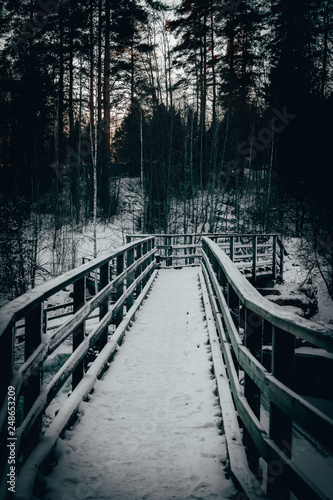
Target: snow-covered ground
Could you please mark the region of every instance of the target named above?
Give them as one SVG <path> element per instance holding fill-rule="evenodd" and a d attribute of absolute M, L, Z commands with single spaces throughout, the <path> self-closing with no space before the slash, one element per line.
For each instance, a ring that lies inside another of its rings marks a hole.
<path fill-rule="evenodd" d="M 277 298 L 283 300 L 292 302 L 293 298 L 296 302 L 303 303 L 303 312 L 311 298 L 305 294 L 312 295 L 312 299 L 317 302 L 318 309 L 316 313 L 312 315 L 311 320 L 332 328 L 333 322 L 333 300 L 329 295 L 325 284 L 317 268 L 309 269 L 306 263 L 306 253 L 309 251 L 304 247 L 300 238 L 288 238 L 282 241 L 288 253 L 284 260 L 284 284 L 278 284 L 274 287 L 281 294 Z M 297 314 L 303 315 L 302 308 L 286 304 L 282 307 L 284 307 Z M 268 298 L 274 300 L 274 296 Z"/>
<path fill-rule="evenodd" d="M 211 373 L 210 349 L 207 343 L 208 334 L 201 302 L 197 267 L 180 270 L 161 270 L 149 296 L 103 379 L 97 383 L 90 400 L 80 404 L 80 420 L 57 445 L 56 456 L 58 463 L 47 478 L 44 500 L 59 500 L 68 498 L 137 500 L 232 499 L 237 495 L 233 482 L 225 476 L 226 452 L 225 439 L 220 429 L 221 412 L 215 392 L 216 383 Z"/>

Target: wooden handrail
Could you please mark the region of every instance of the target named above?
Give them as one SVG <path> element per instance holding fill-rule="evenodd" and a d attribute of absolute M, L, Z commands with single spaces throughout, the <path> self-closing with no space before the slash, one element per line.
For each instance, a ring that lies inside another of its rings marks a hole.
<path fill-rule="evenodd" d="M 255 282 L 259 274 L 274 279 L 278 276 L 283 280 L 283 261 L 284 257 L 287 253 L 280 238 L 275 233 L 251 233 L 247 234 L 239 233 L 187 233 L 185 234 L 155 234 L 158 257 L 167 267 L 186 265 L 200 264 L 202 248 L 202 238 L 206 237 L 219 242 L 219 246 L 227 252 L 232 261 L 234 259 L 241 260 L 242 256 L 238 253 L 242 253 L 244 259 L 251 259 L 252 267 L 252 279 Z M 258 259 L 265 256 L 269 257 L 270 270 L 265 272 L 259 272 L 258 268 L 262 265 L 262 261 Z M 126 242 L 134 241 L 143 236 L 138 234 L 126 235 Z M 178 250 L 185 250 L 181 255 Z"/>
<path fill-rule="evenodd" d="M 2 385 L 0 420 L 1 446 L 5 446 L 7 408 L 5 396 L 8 385 L 16 389 L 17 399 L 21 393 L 24 398 L 24 412 L 17 434 L 17 452 L 20 465 L 38 442 L 40 422 L 45 409 L 54 398 L 68 377 L 72 375 L 72 389 L 76 388 L 84 377 L 83 359 L 93 345 L 101 352 L 108 341 L 108 325 L 113 322 L 118 326 L 124 322 L 124 309 L 133 311 L 134 296 L 138 297 L 152 275 L 158 249 L 167 266 L 177 265 L 180 260 L 190 265 L 197 264 L 203 259 L 206 279 L 209 278 L 217 298 L 218 311 L 214 311 L 221 336 L 223 327 L 227 325 L 228 337 L 224 352 L 229 373 L 236 375 L 236 367 L 231 365 L 234 359 L 244 368 L 246 380 L 246 390 L 243 395 L 241 386 L 234 376 L 230 383 L 234 391 L 237 409 L 257 446 L 279 456 L 279 451 L 272 452 L 271 436 L 265 437 L 256 418 L 257 408 L 251 403 L 251 379 L 271 402 L 297 421 L 301 413 L 308 409 L 308 414 L 302 423 L 312 432 L 312 422 L 324 424 L 319 430 L 314 429 L 313 435 L 320 438 L 324 432 L 330 429 L 331 423 L 309 405 L 305 405 L 275 373 L 271 374 L 261 366 L 255 354 L 255 344 L 249 340 L 244 347 L 239 330 L 241 314 L 246 313 L 245 324 L 250 325 L 251 315 L 269 323 L 276 332 L 276 345 L 279 346 L 279 331 L 313 341 L 313 329 L 307 321 L 285 312 L 262 297 L 235 268 L 241 264 L 239 252 L 243 252 L 244 273 L 249 266 L 254 282 L 260 270 L 257 266 L 268 264 L 272 267 L 271 276 L 275 277 L 276 270 L 283 274 L 283 262 L 284 248 L 276 234 L 239 234 L 215 233 L 211 234 L 159 235 L 134 235 L 127 237 L 127 244 L 105 256 L 90 261 L 32 290 L 3 307 L 0 312 L 0 365 Z M 52 334 L 46 330 L 44 302 L 56 293 L 70 285 L 74 285 L 73 310 L 70 318 L 56 328 Z M 73 335 L 73 353 L 45 388 L 40 384 L 44 362 L 63 342 Z M 14 369 L 14 342 L 17 321 L 24 319 L 26 358 L 18 370 Z M 317 345 L 325 348 L 332 340 L 321 326 L 316 329 Z M 85 291 L 87 279 L 99 279 L 99 287 L 95 286 L 95 295 L 87 302 Z M 95 310 L 98 322 L 91 333 L 85 337 L 84 324 Z M 4 470 L 6 453 L 0 459 L 0 472 Z M 237 322 L 233 311 L 238 302 Z M 222 242 L 225 252 L 213 240 Z M 223 283 L 223 293 L 219 283 Z M 256 333 L 259 327 L 253 326 Z M 240 304 L 244 307 L 241 313 Z"/>
<path fill-rule="evenodd" d="M 208 238 L 204 238 L 205 245 L 208 245 L 212 254 L 218 262 L 225 275 L 228 282 L 244 305 L 249 309 L 255 312 L 276 327 L 298 337 L 310 342 L 315 345 L 328 351 L 333 352 L 333 330 L 324 327 L 294 314 L 273 303 L 261 295 L 244 277 L 233 264 L 229 258 L 218 246 Z"/>
<path fill-rule="evenodd" d="M 108 326 L 114 318 L 117 326 L 122 320 L 125 306 L 127 311 L 133 308 L 134 294 L 138 297 L 155 269 L 155 255 L 156 251 L 154 235 L 129 243 L 105 256 L 90 261 L 34 289 L 9 303 L 0 310 L 0 365 L 2 372 L 2 398 L 3 404 L 0 411 L 1 455 L 0 464 L 0 472 L 6 472 L 6 452 L 7 400 L 6 395 L 8 385 L 15 391 L 17 404 L 21 394 L 24 399 L 24 409 L 23 420 L 18 423 L 16 449 L 17 465 L 22 462 L 38 442 L 41 419 L 45 409 L 54 398 L 68 377 L 72 375 L 72 385 L 73 389 L 79 384 L 84 375 L 83 360 L 89 349 L 98 343 L 98 350 L 102 350 L 108 340 Z M 58 327 L 54 333 L 47 333 L 43 317 L 44 301 L 68 285 L 74 285 L 73 313 L 70 319 Z M 73 352 L 66 363 L 52 379 L 46 388 L 40 385 L 43 365 L 49 356 L 71 335 L 73 336 Z M 14 369 L 14 352 L 15 322 L 25 318 L 25 360 L 19 369 Z M 101 289 L 91 300 L 86 301 L 85 286 L 86 277 L 94 270 L 99 270 L 100 285 Z M 99 322 L 87 338 L 84 333 L 84 324 L 94 310 L 99 310 Z M 109 269 L 115 260 L 123 263 L 117 270 L 117 276 L 111 280 Z"/>
<path fill-rule="evenodd" d="M 69 285 L 93 271 L 121 255 L 128 250 L 137 246 L 141 241 L 133 241 L 117 249 L 107 256 L 100 257 L 92 260 L 84 264 L 57 277 L 50 281 L 35 288 L 10 302 L 1 308 L 0 325 L 0 339 L 3 333 L 9 325 L 17 321 L 23 317 L 32 309 L 36 306 L 36 304 L 42 302 Z M 141 236 L 140 240 L 145 241 L 154 241 L 154 236 L 151 235 L 147 236 Z"/>
<path fill-rule="evenodd" d="M 292 430 L 293 422 L 298 423 L 311 435 L 332 451 L 333 447 L 333 420 L 293 390 L 294 374 L 293 370 L 295 341 L 296 337 L 309 341 L 316 346 L 333 352 L 333 330 L 319 325 L 287 311 L 262 297 L 237 269 L 227 255 L 211 239 L 204 237 L 202 241 L 203 247 L 202 268 L 207 283 L 211 291 L 210 298 L 235 405 L 244 427 L 244 442 L 250 452 L 255 467 L 259 466 L 258 460 L 260 456 L 266 461 L 269 475 L 269 465 L 274 461 L 281 466 L 281 473 L 276 477 L 271 475 L 267 483 L 267 492 L 270 497 L 277 500 L 289 498 L 289 491 L 293 491 L 298 498 L 324 499 L 325 495 L 294 464 L 292 454 Z M 272 331 L 272 364 L 271 371 L 266 370 L 261 363 L 262 336 L 264 329 Z M 270 405 L 270 427 L 267 433 L 260 423 L 260 399 L 262 393 Z M 244 388 L 240 385 L 239 370 L 244 371 Z"/>

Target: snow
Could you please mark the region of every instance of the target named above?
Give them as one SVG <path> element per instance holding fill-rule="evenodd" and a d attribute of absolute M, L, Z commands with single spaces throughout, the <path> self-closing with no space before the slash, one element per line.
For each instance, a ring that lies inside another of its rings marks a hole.
<path fill-rule="evenodd" d="M 103 379 L 95 384 L 95 391 L 88 402 L 82 402 L 80 406 L 81 419 L 72 430 L 67 431 L 65 439 L 58 441 L 56 452 L 58 463 L 47 478 L 44 500 L 68 498 L 136 500 L 141 499 L 163 500 L 180 499 L 226 499 L 235 497 L 236 491 L 231 480 L 226 477 L 223 466 L 227 463 L 225 439 L 221 432 L 221 412 L 216 395 L 216 382 L 211 373 L 210 349 L 207 343 L 208 334 L 200 299 L 197 267 L 179 270 L 161 270 L 147 300 Z"/>
<path fill-rule="evenodd" d="M 300 238 L 287 238 L 282 240 L 288 254 L 284 261 L 284 283 L 275 287 L 288 297 L 292 295 L 299 296 L 300 292 L 300 286 L 307 282 L 313 289 L 318 302 L 318 312 L 310 319 L 328 327 L 333 324 L 333 300 L 329 295 L 325 284 L 317 268 L 309 268 L 310 262 L 309 250 Z"/>

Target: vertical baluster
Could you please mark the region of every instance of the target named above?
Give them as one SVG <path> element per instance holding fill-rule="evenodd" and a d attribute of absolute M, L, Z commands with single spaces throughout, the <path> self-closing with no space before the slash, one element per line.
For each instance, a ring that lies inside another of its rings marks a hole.
<path fill-rule="evenodd" d="M 201 240 L 201 254 L 203 255 L 205 254 L 208 258 L 209 260 L 209 256 L 206 243 L 205 242 L 202 238 Z M 202 257 L 202 261 L 200 261 L 204 264 L 203 265 L 205 265 L 204 263 L 204 259 Z M 200 248 L 199 251 L 200 253 Z"/>
<path fill-rule="evenodd" d="M 74 301 L 73 310 L 74 314 L 85 305 L 85 277 L 82 277 L 74 283 Z M 84 339 L 85 323 L 84 320 L 73 333 L 73 353 L 83 340 Z M 72 377 L 72 389 L 74 390 L 83 377 L 84 369 L 84 364 L 82 360 L 73 372 Z"/>
<path fill-rule="evenodd" d="M 25 322 L 25 361 L 29 358 L 40 344 L 42 339 L 43 315 L 43 308 L 41 303 L 40 303 L 26 315 Z M 25 418 L 39 395 L 41 390 L 42 368 L 36 368 L 30 377 L 24 381 L 24 418 Z M 31 451 L 37 444 L 39 440 L 40 422 L 38 422 L 33 426 L 25 444 L 25 456 L 29 455 Z"/>
<path fill-rule="evenodd" d="M 151 242 L 150 246 L 151 250 L 154 250 L 154 252 L 150 258 L 150 263 L 152 263 L 155 259 L 156 245 L 156 241 L 154 236 L 151 240 Z M 153 269 L 152 268 L 149 274 L 149 278 L 152 275 L 153 271 Z"/>
<path fill-rule="evenodd" d="M 139 244 L 136 248 L 136 260 L 138 260 L 141 258 L 142 254 L 142 244 Z M 135 290 L 136 297 L 138 297 L 141 292 L 142 283 L 140 281 L 137 286 Z M 139 278 L 141 274 L 142 270 L 142 265 L 139 265 L 137 268 L 135 276 L 137 278 Z"/>
<path fill-rule="evenodd" d="M 235 291 L 233 289 L 229 283 L 228 286 L 228 305 L 230 309 L 236 327 L 239 332 L 240 318 L 240 303 L 239 298 Z"/>
<path fill-rule="evenodd" d="M 7 389 L 10 382 L 12 378 L 13 370 L 14 349 L 15 333 L 15 329 L 13 324 L 11 323 L 4 331 L 0 338 L 0 378 L 1 382 L 0 387 L 0 405 L 2 405 L 5 400 L 7 396 Z"/>
<path fill-rule="evenodd" d="M 230 247 L 230 257 L 231 261 L 234 261 L 234 237 L 232 236 L 230 236 L 230 243 L 229 241 Z"/>
<path fill-rule="evenodd" d="M 272 372 L 275 377 L 284 384 L 292 389 L 294 384 L 295 363 L 294 359 L 295 341 L 295 337 L 292 335 L 273 326 L 272 357 Z M 273 403 L 271 401 L 270 406 L 270 436 L 288 457 L 292 458 L 292 419 Z M 269 496 L 275 500 L 288 500 L 290 496 L 289 489 L 284 472 L 283 464 L 281 463 L 281 469 L 280 474 L 276 474 L 276 467 L 271 469 L 268 463 L 268 478 L 267 491 Z"/>
<path fill-rule="evenodd" d="M 101 265 L 100 272 L 100 285 L 102 290 L 109 282 L 109 264 L 108 262 L 102 266 Z M 100 304 L 99 317 L 99 321 L 108 313 L 109 305 L 109 296 Z M 99 339 L 99 351 L 101 351 L 106 344 L 108 340 L 108 327 L 106 327 L 102 333 Z"/>
<path fill-rule="evenodd" d="M 263 320 L 263 346 L 271 346 L 272 344 L 272 324 L 267 320 Z M 261 362 L 265 368 L 269 371 L 271 371 L 271 351 L 262 351 L 262 357 Z"/>
<path fill-rule="evenodd" d="M 273 259 L 272 266 L 272 279 L 275 280 L 276 278 L 276 265 L 277 265 L 276 261 L 277 243 L 277 237 L 275 234 L 273 237 L 273 250 L 272 261 Z"/>
<path fill-rule="evenodd" d="M 283 280 L 284 270 L 284 249 L 281 243 L 280 252 L 280 274 L 281 280 Z"/>
<path fill-rule="evenodd" d="M 195 244 L 195 240 L 194 240 L 192 235 L 190 236 L 189 237 L 189 245 L 191 245 Z M 191 246 L 189 249 L 189 252 L 191 255 L 195 253 L 196 249 Z M 194 259 L 192 256 L 189 260 L 189 263 L 190 265 L 194 263 Z"/>
<path fill-rule="evenodd" d="M 190 253 L 189 245 L 190 237 L 186 235 L 184 235 L 183 239 L 183 243 L 184 247 L 185 247 L 183 251 L 184 255 L 186 255 Z M 184 265 L 188 265 L 189 264 L 189 260 L 188 258 L 184 258 Z"/>
<path fill-rule="evenodd" d="M 13 372 L 14 354 L 15 326 L 11 322 L 3 332 L 0 338 L 0 405 L 7 403 L 8 391 L 8 387 L 12 379 Z M 0 475 L 2 474 L 6 466 L 8 467 L 8 449 L 7 432 L 0 436 Z M 16 398 L 20 397 L 17 393 Z M 18 420 L 16 424 L 19 424 Z"/>
<path fill-rule="evenodd" d="M 143 249 L 142 251 L 143 255 L 146 255 L 147 253 L 148 246 L 147 241 L 144 241 L 143 245 Z M 146 259 L 143 263 L 142 266 L 142 272 L 146 269 L 148 264 Z M 144 276 L 146 277 L 142 280 L 142 287 L 144 287 L 148 280 L 148 276 Z"/>
<path fill-rule="evenodd" d="M 132 248 L 127 251 L 127 268 L 131 266 L 134 262 L 134 248 Z M 133 291 L 127 299 L 126 306 L 128 311 L 132 306 L 134 301 L 134 293 Z M 134 272 L 132 271 L 127 277 L 126 284 L 127 288 L 129 288 L 132 284 L 134 280 Z"/>
<path fill-rule="evenodd" d="M 257 283 L 256 282 L 256 280 L 257 268 L 256 270 L 257 264 L 257 237 L 255 234 L 253 237 L 253 257 L 252 274 L 253 284 Z"/>
<path fill-rule="evenodd" d="M 168 237 L 167 240 L 168 250 L 168 254 L 169 258 L 167 260 L 167 264 L 165 264 L 169 267 L 172 267 L 173 260 L 172 259 L 172 255 L 173 251 L 172 246 L 172 237 Z"/>
<path fill-rule="evenodd" d="M 245 345 L 254 356 L 259 360 L 261 360 L 262 341 L 262 333 L 263 323 L 262 318 L 253 312 L 245 308 L 245 331 L 244 333 Z M 244 378 L 244 394 L 251 408 L 258 419 L 260 419 L 260 391 L 249 375 L 245 373 Z M 254 444 L 250 435 L 246 429 L 244 428 L 243 441 L 248 450 L 248 455 L 249 465 L 251 469 L 255 474 L 258 472 L 259 464 L 259 454 L 257 449 Z"/>
<path fill-rule="evenodd" d="M 119 276 L 124 270 L 124 254 L 122 254 L 117 257 L 117 276 Z M 124 283 L 122 282 L 116 286 L 116 301 L 123 295 L 124 287 Z M 116 317 L 116 327 L 118 327 L 121 322 L 123 318 L 123 307 L 122 305 L 118 311 L 117 310 Z"/>

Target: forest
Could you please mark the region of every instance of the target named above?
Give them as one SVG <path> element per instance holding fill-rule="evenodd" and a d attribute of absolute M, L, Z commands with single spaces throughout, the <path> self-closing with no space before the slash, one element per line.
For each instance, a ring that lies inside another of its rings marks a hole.
<path fill-rule="evenodd" d="M 35 285 L 38 263 L 37 254 L 47 224 L 55 251 L 62 243 L 63 227 L 80 229 L 88 222 L 108 224 L 119 211 L 120 179 L 126 177 L 137 179 L 142 202 L 135 214 L 136 230 L 146 232 L 276 232 L 282 235 L 304 238 L 313 262 L 318 264 L 329 291 L 333 297 L 333 152 L 333 1 L 323 0 L 168 0 L 2 0 L 0 6 L 0 225 L 1 279 L 16 297 Z M 52 276 L 67 268 L 53 261 Z"/>

